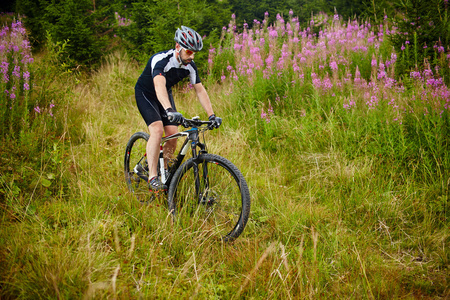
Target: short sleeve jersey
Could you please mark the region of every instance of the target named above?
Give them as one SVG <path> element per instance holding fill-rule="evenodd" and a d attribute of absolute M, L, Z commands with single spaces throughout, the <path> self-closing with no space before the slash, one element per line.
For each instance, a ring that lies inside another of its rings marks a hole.
<path fill-rule="evenodd" d="M 180 64 L 175 57 L 175 49 L 170 50 L 164 51 L 154 54 L 149 60 L 143 72 L 140 76 L 136 84 L 135 88 L 151 94 L 156 97 L 156 93 L 154 87 L 153 78 L 158 75 L 163 75 L 166 79 L 166 88 L 169 89 L 188 76 L 191 84 L 196 84 L 201 82 L 196 65 L 193 61 L 187 65 Z"/>

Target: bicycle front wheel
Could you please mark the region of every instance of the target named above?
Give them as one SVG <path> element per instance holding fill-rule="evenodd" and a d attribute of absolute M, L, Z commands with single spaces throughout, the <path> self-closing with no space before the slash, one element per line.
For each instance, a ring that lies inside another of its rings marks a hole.
<path fill-rule="evenodd" d="M 213 154 L 202 154 L 197 158 L 186 161 L 176 172 L 169 188 L 168 206 L 177 223 L 184 227 L 193 227 L 221 237 L 226 241 L 234 240 L 241 234 L 248 220 L 250 209 L 250 193 L 246 182 L 242 174 L 231 162 L 224 158 Z"/>
<path fill-rule="evenodd" d="M 148 182 L 148 167 L 146 153 L 146 146 L 149 138 L 149 134 L 142 132 L 138 132 L 133 134 L 127 144 L 125 153 L 124 166 L 125 180 L 130 191 L 134 193 L 138 200 L 142 202 L 149 201 L 150 195 L 147 182 Z"/>

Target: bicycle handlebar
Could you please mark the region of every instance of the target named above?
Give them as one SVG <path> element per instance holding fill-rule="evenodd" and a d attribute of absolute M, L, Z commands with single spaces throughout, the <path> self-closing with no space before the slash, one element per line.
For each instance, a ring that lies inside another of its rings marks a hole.
<path fill-rule="evenodd" d="M 180 125 L 184 126 L 185 128 L 192 127 L 198 127 L 203 125 L 207 125 L 208 129 L 211 130 L 214 128 L 212 126 L 213 122 L 211 121 L 204 121 L 202 120 L 198 117 L 193 117 L 192 119 L 188 119 L 183 117 L 181 123 L 180 121 Z"/>

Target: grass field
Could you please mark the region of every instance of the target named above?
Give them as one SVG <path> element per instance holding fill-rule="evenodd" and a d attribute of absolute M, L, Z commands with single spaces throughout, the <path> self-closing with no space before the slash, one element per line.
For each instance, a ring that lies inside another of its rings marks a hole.
<path fill-rule="evenodd" d="M 392 82 L 392 51 L 387 41 L 376 38 L 369 45 L 370 31 L 365 37 L 358 36 L 360 25 L 349 31 L 348 42 L 340 44 L 333 36 L 348 29 L 348 24 L 334 23 L 322 40 L 297 32 L 299 46 L 295 47 L 288 31 L 282 35 L 281 23 L 261 30 L 259 37 L 255 31 L 224 38 L 223 48 L 211 52 L 215 63 L 210 65 L 210 76 L 204 81 L 216 112 L 224 121 L 220 129 L 207 134 L 208 151 L 230 159 L 243 173 L 250 187 L 252 203 L 250 220 L 242 235 L 233 243 L 225 243 L 207 232 L 186 228 L 174 228 L 164 199 L 143 206 L 128 192 L 123 175 L 123 155 L 128 138 L 135 132 L 146 129 L 135 105 L 134 84 L 142 69 L 121 52 L 109 56 L 99 70 L 89 78 L 61 77 L 56 84 L 64 93 L 55 103 L 54 117 L 44 111 L 35 116 L 29 134 L 22 133 L 20 142 L 5 139 L 0 149 L 1 166 L 0 295 L 2 299 L 25 298 L 91 299 L 104 298 L 131 299 L 143 298 L 245 299 L 399 299 L 444 299 L 450 296 L 448 285 L 450 239 L 448 201 L 450 178 L 448 88 L 439 82 L 439 74 L 420 73 L 402 81 Z M 178 109 L 186 116 L 205 115 L 189 86 L 182 86 L 175 92 Z M 359 48 L 354 52 L 350 41 L 354 34 Z"/>

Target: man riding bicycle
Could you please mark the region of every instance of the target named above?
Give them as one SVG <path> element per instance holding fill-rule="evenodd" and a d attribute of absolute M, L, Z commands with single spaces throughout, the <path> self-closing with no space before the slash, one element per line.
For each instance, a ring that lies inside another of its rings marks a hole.
<path fill-rule="evenodd" d="M 157 166 L 160 142 L 163 134 L 170 135 L 178 132 L 177 126 L 183 119 L 182 113 L 177 112 L 172 94 L 172 87 L 185 78 L 188 77 L 195 90 L 200 103 L 213 123 L 213 127 L 217 128 L 222 124 L 222 119 L 215 116 L 209 97 L 199 77 L 196 65 L 193 60 L 195 53 L 204 48 L 201 36 L 194 30 L 185 26 L 175 32 L 175 49 L 167 50 L 154 54 L 149 60 L 143 72 L 140 76 L 135 86 L 135 96 L 138 109 L 148 127 L 150 134 L 146 148 L 149 171 L 149 188 L 155 191 L 168 189 L 157 176 Z M 164 148 L 164 157 L 170 157 L 175 150 L 177 139 L 166 141 Z M 144 170 L 134 170 L 138 173 Z"/>

